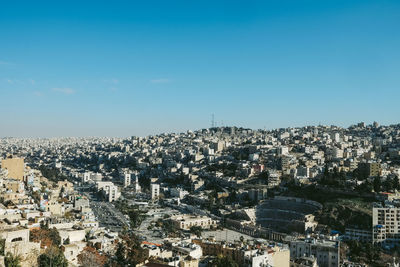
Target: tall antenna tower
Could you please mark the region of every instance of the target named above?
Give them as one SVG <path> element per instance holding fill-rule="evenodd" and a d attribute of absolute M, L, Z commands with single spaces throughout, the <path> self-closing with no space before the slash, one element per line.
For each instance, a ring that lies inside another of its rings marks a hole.
<path fill-rule="evenodd" d="M 211 128 L 212 128 L 216 127 L 215 122 L 215 118 L 213 113 L 212 115 L 211 124 Z"/>

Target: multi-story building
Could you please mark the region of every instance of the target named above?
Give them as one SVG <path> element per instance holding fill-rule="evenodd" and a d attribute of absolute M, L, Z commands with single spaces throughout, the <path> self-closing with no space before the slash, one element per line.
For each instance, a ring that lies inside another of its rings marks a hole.
<path fill-rule="evenodd" d="M 216 256 L 222 255 L 229 257 L 240 266 L 247 267 L 267 267 L 271 266 L 288 267 L 290 266 L 290 253 L 287 245 L 279 244 L 275 244 L 266 246 L 266 244 L 258 245 L 257 247 L 243 246 L 240 244 L 232 244 L 224 242 L 217 242 L 214 240 L 200 240 L 196 239 L 192 241 L 202 247 L 203 255 Z"/>
<path fill-rule="evenodd" d="M 340 246 L 339 241 L 324 240 L 311 238 L 305 239 L 300 239 L 290 242 L 290 256 L 291 260 L 303 257 L 309 257 L 313 256 L 317 261 L 318 266 L 323 267 L 339 267 L 340 257 L 339 248 Z"/>
<path fill-rule="evenodd" d="M 19 180 L 9 179 L 4 181 L 4 185 L 7 190 L 10 190 L 15 193 L 24 193 L 24 184 L 23 182 Z"/>
<path fill-rule="evenodd" d="M 214 220 L 209 217 L 205 216 L 184 215 L 179 215 L 171 217 L 171 220 L 175 226 L 179 229 L 186 230 L 190 230 L 191 227 L 195 226 L 200 227 L 204 229 L 208 229 L 213 226 L 217 226 L 217 221 Z"/>
<path fill-rule="evenodd" d="M 87 183 L 92 181 L 93 182 L 97 182 L 102 181 L 102 179 L 103 177 L 101 173 L 88 172 L 84 172 L 86 173 L 83 173 L 82 180 L 83 183 Z"/>
<path fill-rule="evenodd" d="M 393 202 L 387 202 L 383 205 L 380 203 L 374 203 L 373 210 L 372 218 L 373 222 L 373 242 L 380 245 L 389 247 L 393 247 L 400 244 L 400 204 Z"/>
<path fill-rule="evenodd" d="M 116 186 L 111 182 L 97 182 L 96 185 L 96 187 L 98 191 L 102 191 L 106 199 L 110 202 L 112 202 L 116 200 L 120 197 L 121 193 L 119 191 L 117 186 Z"/>
<path fill-rule="evenodd" d="M 130 173 L 124 173 L 122 176 L 124 187 L 127 187 L 131 185 L 131 178 L 132 174 Z"/>
<path fill-rule="evenodd" d="M 250 199 L 254 201 L 259 201 L 264 199 L 267 198 L 267 188 L 264 188 L 260 186 L 262 188 L 255 188 L 249 189 L 248 194 Z"/>
<path fill-rule="evenodd" d="M 359 163 L 358 166 L 359 170 L 364 176 L 369 177 L 375 177 L 380 175 L 381 171 L 381 164 L 376 162 L 368 162 L 366 163 Z"/>
<path fill-rule="evenodd" d="M 8 159 L 3 159 L 1 162 L 1 168 L 6 169 L 8 172 L 8 178 L 11 178 L 22 181 L 24 180 L 24 159 L 22 158 L 6 158 Z"/>
<path fill-rule="evenodd" d="M 334 146 L 331 150 L 330 148 L 328 155 L 329 155 L 334 159 L 338 159 L 343 158 L 343 150 L 339 148 L 335 147 Z"/>
<path fill-rule="evenodd" d="M 332 132 L 331 137 L 334 142 L 339 142 L 340 140 L 340 134 L 336 132 L 337 133 L 333 133 Z"/>
<path fill-rule="evenodd" d="M 371 230 L 367 230 L 354 228 L 346 228 L 345 231 L 345 236 L 346 240 L 354 240 L 362 242 L 372 242 L 372 232 Z"/>
<path fill-rule="evenodd" d="M 158 184 L 151 184 L 150 187 L 151 195 L 151 199 L 154 199 L 152 200 L 159 198 L 160 190 L 160 185 Z"/>
<path fill-rule="evenodd" d="M 182 242 L 173 243 L 172 246 L 172 250 L 175 255 L 185 256 L 189 256 L 192 258 L 196 259 L 200 259 L 202 256 L 203 255 L 201 246 L 198 245 L 190 242 L 180 241 Z"/>
<path fill-rule="evenodd" d="M 138 175 L 136 174 L 134 174 L 134 177 L 131 176 L 132 181 L 130 182 L 132 182 L 133 192 L 137 193 L 141 192 L 141 187 L 139 182 Z"/>
<path fill-rule="evenodd" d="M 282 155 L 282 156 L 290 154 L 289 153 L 289 148 L 286 146 L 281 146 L 280 148 L 279 146 L 277 150 L 278 154 L 278 155 Z"/>
<path fill-rule="evenodd" d="M 212 143 L 210 148 L 216 150 L 214 151 L 219 152 L 223 150 L 225 146 L 225 143 L 222 141 L 217 141 L 219 142 Z"/>

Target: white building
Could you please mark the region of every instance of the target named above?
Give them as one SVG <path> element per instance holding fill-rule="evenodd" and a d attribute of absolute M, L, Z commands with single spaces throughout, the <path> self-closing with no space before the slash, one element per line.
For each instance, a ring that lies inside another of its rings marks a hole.
<path fill-rule="evenodd" d="M 380 245 L 389 247 L 393 247 L 400 244 L 400 206 L 398 203 L 396 206 L 395 202 L 386 202 L 384 206 L 380 203 L 374 203 L 373 210 L 373 242 Z"/>
<path fill-rule="evenodd" d="M 335 142 L 340 142 L 340 134 L 338 133 L 334 133 L 331 135 L 331 139 Z"/>
<path fill-rule="evenodd" d="M 95 182 L 102 181 L 103 176 L 102 175 L 101 173 L 87 172 L 85 172 L 82 177 L 82 183 L 89 183 L 91 181 Z"/>
<path fill-rule="evenodd" d="M 91 180 L 90 175 L 91 177 L 91 173 L 89 172 L 85 172 L 83 175 L 82 179 L 82 183 L 87 183 Z"/>
<path fill-rule="evenodd" d="M 215 152 L 219 152 L 223 150 L 224 150 L 225 146 L 225 142 L 223 141 L 217 141 L 219 142 L 215 142 L 211 144 L 210 148 L 213 149 L 214 149 Z"/>
<path fill-rule="evenodd" d="M 278 147 L 278 155 L 288 155 L 289 153 L 289 148 L 286 146 L 280 146 L 282 147 Z"/>
<path fill-rule="evenodd" d="M 158 184 L 151 184 L 150 186 L 151 194 L 151 198 L 153 199 L 157 199 L 159 198 L 160 190 L 160 185 Z"/>
<path fill-rule="evenodd" d="M 339 267 L 340 258 L 339 247 L 339 241 L 322 240 L 318 239 L 310 238 L 305 239 L 300 239 L 290 242 L 290 255 L 291 261 L 305 256 L 308 257 L 314 256 L 317 260 L 318 266 L 323 267 Z"/>
<path fill-rule="evenodd" d="M 290 253 L 287 247 L 280 247 L 276 246 L 265 250 L 260 250 L 256 249 L 244 251 L 244 258 L 245 262 L 242 266 L 255 267 L 268 267 L 273 266 L 286 267 L 290 267 Z"/>
<path fill-rule="evenodd" d="M 58 161 L 55 161 L 55 168 L 60 169 L 62 168 L 62 163 Z"/>
<path fill-rule="evenodd" d="M 254 153 L 249 155 L 249 160 L 252 161 L 258 161 L 259 159 L 259 154 L 258 153 Z"/>
<path fill-rule="evenodd" d="M 171 217 L 171 219 L 174 225 L 178 228 L 184 230 L 190 230 L 191 227 L 195 226 L 200 227 L 204 229 L 208 229 L 212 226 L 216 226 L 218 222 L 214 220 L 209 217 L 205 216 L 198 216 L 190 215 L 184 214 L 186 215 L 179 215 Z"/>
<path fill-rule="evenodd" d="M 133 174 L 129 173 L 124 173 L 122 177 L 123 181 L 124 187 L 127 187 L 131 185 L 131 175 Z"/>
<path fill-rule="evenodd" d="M 280 134 L 279 137 L 281 139 L 285 139 L 290 137 L 290 134 L 288 132 L 284 132 Z"/>
<path fill-rule="evenodd" d="M 184 256 L 182 255 L 189 256 L 194 259 L 200 259 L 202 256 L 202 249 L 200 246 L 193 243 L 183 241 L 181 242 L 172 244 L 172 251 L 176 254 L 174 255 L 179 255 Z"/>
<path fill-rule="evenodd" d="M 132 183 L 133 191 L 136 193 L 140 193 L 141 191 L 141 187 L 139 183 L 138 176 L 137 174 L 134 174 L 134 176 L 131 181 Z"/>
<path fill-rule="evenodd" d="M 118 187 L 113 184 L 112 182 L 106 181 L 104 182 L 98 182 L 96 183 L 96 187 L 97 191 L 103 191 L 103 195 L 104 194 L 106 199 L 110 202 L 112 202 L 116 200 L 120 197 L 121 193 L 119 192 Z"/>
<path fill-rule="evenodd" d="M 180 188 L 171 188 L 170 191 L 171 196 L 176 197 L 180 199 L 183 199 L 187 194 L 188 196 L 189 192 L 184 190 Z"/>

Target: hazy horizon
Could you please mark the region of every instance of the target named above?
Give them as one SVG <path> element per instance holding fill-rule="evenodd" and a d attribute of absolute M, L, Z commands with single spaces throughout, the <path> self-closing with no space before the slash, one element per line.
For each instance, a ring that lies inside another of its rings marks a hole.
<path fill-rule="evenodd" d="M 176 134 L 183 133 L 189 131 L 200 131 L 206 129 L 210 129 L 213 127 L 209 126 L 209 127 L 198 128 L 194 129 L 186 129 L 178 131 L 156 132 L 152 134 L 142 135 L 133 135 L 135 134 L 123 136 L 100 135 L 96 136 L 97 135 L 89 136 L 91 135 L 83 136 L 25 136 L 0 136 L 0 138 L 22 138 L 20 139 L 28 138 L 37 139 L 44 138 L 42 139 L 63 138 L 122 138 L 139 137 L 156 136 L 164 134 Z M 233 127 L 246 129 L 257 130 L 265 130 L 270 131 L 279 129 L 300 128 L 306 127 L 325 126 L 329 127 L 330 126 L 334 126 L 344 128 L 348 128 L 359 123 L 364 122 L 366 126 L 371 125 L 376 121 L 371 122 L 359 121 L 346 126 L 342 125 L 328 124 L 302 125 L 289 126 L 285 127 L 267 128 L 268 127 L 262 128 L 256 128 L 246 127 L 234 125 L 226 125 L 222 126 L 218 125 L 214 128 L 221 128 L 226 127 L 228 128 Z M 400 124 L 400 122 L 387 124 L 382 124 L 378 122 L 379 126 L 388 126 Z"/>

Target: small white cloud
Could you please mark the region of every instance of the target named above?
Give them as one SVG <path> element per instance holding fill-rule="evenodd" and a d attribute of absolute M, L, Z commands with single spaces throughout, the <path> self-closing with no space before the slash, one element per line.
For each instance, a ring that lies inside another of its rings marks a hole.
<path fill-rule="evenodd" d="M 75 92 L 76 91 L 70 88 L 53 88 L 52 90 L 56 92 L 58 92 L 68 95 L 74 94 Z"/>
<path fill-rule="evenodd" d="M 33 93 L 34 95 L 39 97 L 44 95 L 43 94 L 43 93 L 39 91 L 34 91 Z"/>
<path fill-rule="evenodd" d="M 36 82 L 36 81 L 32 79 L 30 79 L 29 81 L 33 86 Z"/>
<path fill-rule="evenodd" d="M 156 79 L 150 80 L 150 83 L 156 84 L 169 83 L 171 82 L 171 80 L 166 78 L 162 78 L 160 79 Z"/>
<path fill-rule="evenodd" d="M 111 87 L 109 90 L 113 92 L 117 91 L 119 89 L 115 87 Z"/>
<path fill-rule="evenodd" d="M 5 79 L 6 82 L 10 84 L 16 84 L 25 85 L 26 83 L 26 81 L 14 79 Z"/>

